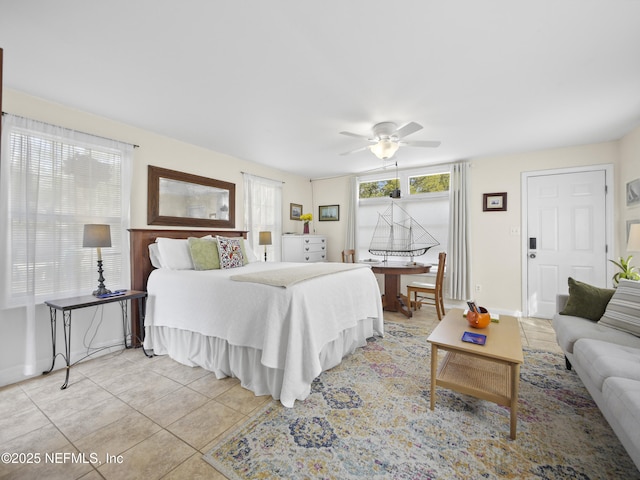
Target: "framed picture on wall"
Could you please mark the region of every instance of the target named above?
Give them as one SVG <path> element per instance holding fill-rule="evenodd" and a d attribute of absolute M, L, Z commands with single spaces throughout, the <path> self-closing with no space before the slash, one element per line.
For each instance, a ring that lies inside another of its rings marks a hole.
<path fill-rule="evenodd" d="M 327 205 L 325 206 L 319 206 L 319 221 L 339 221 L 339 205 Z"/>
<path fill-rule="evenodd" d="M 640 204 L 640 178 L 629 182 L 626 185 L 626 206 L 632 206 Z"/>
<path fill-rule="evenodd" d="M 291 203 L 290 204 L 290 219 L 293 220 L 300 220 L 300 215 L 301 217 L 302 213 L 303 206 L 299 204 Z"/>
<path fill-rule="evenodd" d="M 501 192 L 499 193 L 489 193 L 483 194 L 483 211 L 507 211 L 507 192 Z"/>

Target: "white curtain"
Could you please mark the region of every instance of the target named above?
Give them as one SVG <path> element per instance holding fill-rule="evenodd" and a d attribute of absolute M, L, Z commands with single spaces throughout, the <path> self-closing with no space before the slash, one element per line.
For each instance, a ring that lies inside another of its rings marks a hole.
<path fill-rule="evenodd" d="M 356 249 L 357 243 L 357 222 L 358 200 L 358 177 L 351 177 L 349 181 L 349 201 L 347 207 L 347 218 L 344 250 L 352 249 Z M 356 262 L 358 259 L 356 253 Z"/>
<path fill-rule="evenodd" d="M 450 211 L 449 234 L 449 245 L 446 263 L 447 275 L 448 297 L 457 300 L 465 300 L 470 298 L 470 261 L 468 215 L 468 174 L 469 166 L 468 162 L 462 162 L 451 165 L 450 184 Z"/>
<path fill-rule="evenodd" d="M 244 188 L 244 208 L 245 228 L 248 232 L 248 243 L 259 258 L 264 258 L 265 246 L 259 246 L 259 231 L 271 231 L 272 245 L 266 247 L 268 258 L 272 261 L 281 261 L 282 207 L 282 182 L 253 175 L 243 172 Z"/>
<path fill-rule="evenodd" d="M 35 307 L 45 300 L 90 294 L 97 285 L 96 249 L 82 248 L 83 225 L 90 223 L 110 224 L 112 247 L 102 250 L 107 288 L 129 286 L 129 261 L 128 236 L 133 146 L 13 115 L 3 114 L 2 157 L 0 163 L 0 285 L 0 309 L 25 308 L 25 375 L 36 374 Z"/>

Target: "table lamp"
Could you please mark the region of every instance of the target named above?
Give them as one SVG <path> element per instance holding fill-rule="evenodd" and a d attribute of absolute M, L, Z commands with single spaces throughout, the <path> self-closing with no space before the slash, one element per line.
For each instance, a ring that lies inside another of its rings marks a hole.
<path fill-rule="evenodd" d="M 98 296 L 110 293 L 112 292 L 105 288 L 103 273 L 101 248 L 106 247 L 112 247 L 111 243 L 110 226 L 103 224 L 84 224 L 83 247 L 97 248 L 98 279 L 99 283 L 98 287 L 93 293 L 94 296 Z"/>
<path fill-rule="evenodd" d="M 627 251 L 640 252 L 640 224 L 632 224 L 630 227 L 627 247 Z"/>
<path fill-rule="evenodd" d="M 264 254 L 265 258 L 265 262 L 267 262 L 267 245 L 271 245 L 272 243 L 271 232 L 269 231 L 262 231 L 264 232 L 259 232 L 259 245 L 264 245 L 265 252 Z"/>

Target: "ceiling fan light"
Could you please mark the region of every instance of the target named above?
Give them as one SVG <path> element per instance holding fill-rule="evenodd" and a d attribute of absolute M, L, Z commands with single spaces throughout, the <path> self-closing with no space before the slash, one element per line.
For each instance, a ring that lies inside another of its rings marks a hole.
<path fill-rule="evenodd" d="M 379 141 L 375 144 L 369 147 L 371 151 L 375 155 L 380 159 L 387 160 L 393 157 L 399 147 L 399 143 L 389 140 L 384 139 Z"/>

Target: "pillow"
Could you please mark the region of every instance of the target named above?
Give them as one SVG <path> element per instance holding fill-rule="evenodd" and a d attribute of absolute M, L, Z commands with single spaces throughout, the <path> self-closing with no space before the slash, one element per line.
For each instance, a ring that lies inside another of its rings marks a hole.
<path fill-rule="evenodd" d="M 179 270 L 193 269 L 194 267 L 192 262 L 187 239 L 177 239 L 161 237 L 156 240 L 160 254 L 161 262 L 163 267 L 168 269 Z"/>
<path fill-rule="evenodd" d="M 565 307 L 560 313 L 562 315 L 567 315 L 585 318 L 593 321 L 597 321 L 602 317 L 609 302 L 614 293 L 614 289 L 608 289 L 596 287 L 573 279 L 570 276 L 568 280 L 569 290 L 569 298 Z"/>
<path fill-rule="evenodd" d="M 246 265 L 251 262 L 256 261 L 257 261 L 257 258 L 253 259 L 253 257 L 256 257 L 254 253 L 252 251 L 249 244 L 248 244 L 246 239 L 242 238 L 241 239 L 241 249 L 243 257 L 243 264 Z"/>
<path fill-rule="evenodd" d="M 243 244 L 243 253 L 245 261 L 245 264 L 250 263 L 252 263 L 260 261 L 260 260 L 253 250 L 247 242 L 247 240 L 243 239 L 242 246 Z"/>
<path fill-rule="evenodd" d="M 604 325 L 632 334 L 636 336 L 640 336 L 640 282 L 626 279 L 620 279 L 619 283 L 608 305 L 604 314 L 598 323 Z"/>
<path fill-rule="evenodd" d="M 162 268 L 162 263 L 159 250 L 158 245 L 157 243 L 153 243 L 148 246 L 150 262 L 154 268 Z"/>
<path fill-rule="evenodd" d="M 191 257 L 195 270 L 204 270 L 219 269 L 220 265 L 217 241 L 211 237 L 207 238 L 205 237 L 201 238 L 189 237 L 188 242 Z"/>
<path fill-rule="evenodd" d="M 227 269 L 240 267 L 244 265 L 244 257 L 242 252 L 243 240 L 242 238 L 227 238 L 218 236 L 217 239 L 220 264 L 220 268 Z"/>

